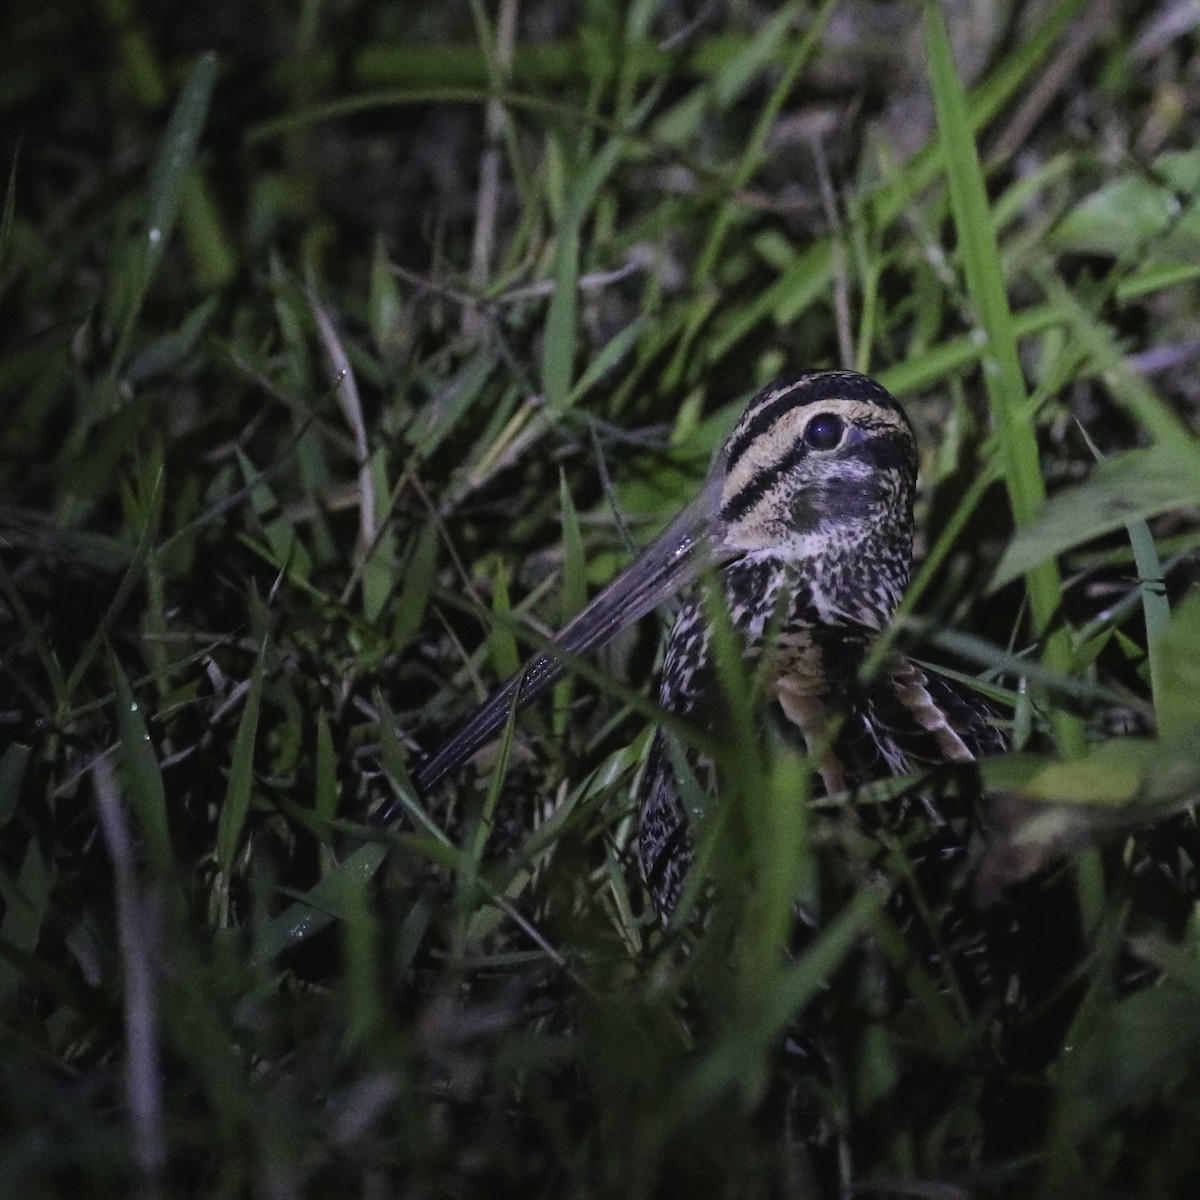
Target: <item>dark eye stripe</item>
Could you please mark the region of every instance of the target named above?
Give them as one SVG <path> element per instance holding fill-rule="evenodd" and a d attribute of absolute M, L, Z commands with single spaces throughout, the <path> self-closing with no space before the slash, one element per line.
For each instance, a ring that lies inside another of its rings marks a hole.
<path fill-rule="evenodd" d="M 852 446 L 844 446 L 839 453 L 839 459 L 861 461 L 880 471 L 895 470 L 914 478 L 917 470 L 911 438 L 889 426 L 876 427 L 869 437 Z M 736 523 L 758 504 L 776 483 L 784 479 L 810 451 L 803 441 L 797 441 L 781 459 L 774 463 L 761 464 L 744 486 L 726 502 L 721 511 L 721 519 L 730 524 Z"/>
<path fill-rule="evenodd" d="M 774 484 L 785 478 L 789 472 L 795 468 L 807 453 L 807 449 L 802 442 L 798 442 L 775 464 L 761 466 L 747 483 L 722 507 L 721 518 L 731 525 L 742 517 L 762 499 Z"/>
<path fill-rule="evenodd" d="M 855 459 L 880 470 L 895 470 L 906 471 L 914 475 L 916 468 L 914 447 L 910 438 L 904 434 L 890 430 L 886 432 L 871 431 L 870 436 L 854 445 L 842 448 L 838 456 L 843 460 Z"/>

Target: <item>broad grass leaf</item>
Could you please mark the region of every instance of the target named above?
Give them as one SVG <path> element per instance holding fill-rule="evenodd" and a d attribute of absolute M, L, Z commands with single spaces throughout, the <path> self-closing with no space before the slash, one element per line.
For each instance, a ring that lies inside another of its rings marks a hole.
<path fill-rule="evenodd" d="M 149 864 L 157 874 L 165 878 L 172 873 L 174 866 L 165 793 L 159 761 L 144 718 L 143 712 L 115 655 L 110 655 L 110 669 L 114 682 L 122 760 L 122 784 L 133 811 Z"/>
<path fill-rule="evenodd" d="M 119 348 L 114 361 L 121 360 L 164 252 L 174 231 L 194 164 L 216 80 L 218 61 L 215 53 L 207 52 L 197 58 L 185 81 L 171 115 L 151 170 L 147 193 L 147 211 L 145 229 L 137 249 L 137 257 L 128 261 L 137 269 L 125 282 L 124 305 L 119 320 L 120 331 Z"/>
<path fill-rule="evenodd" d="M 128 384 L 135 385 L 173 371 L 194 352 L 218 307 L 220 297 L 210 296 L 195 307 L 174 330 L 150 342 L 133 356 L 125 373 L 125 379 Z"/>
<path fill-rule="evenodd" d="M 1029 762 L 1030 772 L 1026 778 L 1012 786 L 1010 790 L 1028 799 L 1064 804 L 1087 805 L 1120 805 L 1132 800 L 1139 788 L 1147 760 L 1154 749 L 1155 743 L 1144 739 L 1118 738 L 1099 744 L 1082 758 L 1063 761 Z"/>
<path fill-rule="evenodd" d="M 1127 995 L 1106 1010 L 1088 1037 L 1063 1062 L 1064 1115 L 1072 1138 L 1081 1139 L 1118 1114 L 1165 1099 L 1188 1079 L 1194 1086 L 1197 1052 L 1200 1048 L 1200 998 L 1176 985 L 1168 984 Z"/>
<path fill-rule="evenodd" d="M 568 409 L 577 393 L 571 386 L 577 347 L 578 285 L 582 252 L 582 227 L 600 192 L 628 148 L 626 138 L 619 134 L 610 138 L 572 180 L 565 197 L 557 235 L 554 273 L 555 289 L 547 312 L 542 351 L 541 378 L 548 409 L 555 418 Z M 641 126 L 657 93 L 652 89 L 629 116 L 628 126 L 632 130 Z"/>
<path fill-rule="evenodd" d="M 445 439 L 456 427 L 479 396 L 496 365 L 496 356 L 490 349 L 484 348 L 471 357 L 456 373 L 444 382 L 422 407 L 406 434 L 418 461 L 423 461 L 431 456 Z"/>
<path fill-rule="evenodd" d="M 312 559 L 291 518 L 284 514 L 282 505 L 267 479 L 267 472 L 258 470 L 239 447 L 236 456 L 245 483 L 249 491 L 251 506 L 269 550 L 264 556 L 276 567 L 287 570 L 292 577 L 306 582 L 312 571 Z"/>
<path fill-rule="evenodd" d="M 752 37 L 726 41 L 713 47 L 720 53 L 719 59 L 714 55 L 714 69 L 709 79 L 691 92 L 661 118 L 654 131 L 657 140 L 664 144 L 681 145 L 694 135 L 708 111 L 724 112 L 758 80 L 764 68 L 780 55 L 780 51 L 792 29 L 795 16 L 794 6 L 786 6 L 763 24 Z"/>
<path fill-rule="evenodd" d="M 554 277 L 555 289 L 548 309 L 543 342 L 541 372 L 542 385 L 549 410 L 559 416 L 568 406 L 576 349 L 577 296 L 580 252 L 580 231 L 575 221 L 565 220 L 558 232 Z"/>
<path fill-rule="evenodd" d="M 3 887 L 6 908 L 0 926 L 0 942 L 17 950 L 32 954 L 38 942 L 53 888 L 57 878 L 57 870 L 42 854 L 36 838 L 29 840 L 15 884 Z M 19 964 L 7 958 L 0 959 L 0 1009 L 7 1008 L 23 978 Z"/>
<path fill-rule="evenodd" d="M 1150 254 L 1159 258 L 1188 258 L 1200 253 L 1200 149 L 1163 154 L 1149 167 L 1123 176 L 1106 185 L 1078 204 L 1054 230 L 1050 240 L 1055 249 L 1117 256 Z"/>
<path fill-rule="evenodd" d="M 436 569 L 438 541 L 437 527 L 431 524 L 424 527 L 418 535 L 408 555 L 402 575 L 403 582 L 394 606 L 391 640 L 393 651 L 405 648 L 420 629 Z"/>
<path fill-rule="evenodd" d="M 310 937 L 351 912 L 355 896 L 359 894 L 364 883 L 375 875 L 387 855 L 387 846 L 381 843 L 368 843 L 357 848 L 343 861 L 325 873 L 319 883 L 258 931 L 250 965 L 267 964 L 289 947 Z"/>
<path fill-rule="evenodd" d="M 16 810 L 31 753 L 31 746 L 15 742 L 8 746 L 0 757 L 0 829 L 9 823 Z"/>
<path fill-rule="evenodd" d="M 381 239 L 377 238 L 372 259 L 368 305 L 368 322 L 373 344 L 385 362 L 395 367 L 400 362 L 409 332 L 405 327 L 405 315 L 404 306 Z"/>
<path fill-rule="evenodd" d="M 1161 736 L 1168 738 L 1200 732 L 1200 590 L 1193 590 L 1176 608 L 1162 637 L 1160 669 L 1160 695 L 1156 697 Z"/>
<path fill-rule="evenodd" d="M 226 882 L 231 876 L 250 806 L 254 782 L 253 766 L 254 752 L 257 737 L 264 669 L 261 652 L 254 668 L 234 743 L 226 795 L 218 822 L 217 861 Z"/>
<path fill-rule="evenodd" d="M 394 524 L 384 519 L 366 550 L 367 554 L 362 571 L 363 613 L 370 622 L 378 620 L 392 594 L 399 574 L 397 562 L 397 539 Z M 378 449 L 371 455 L 371 487 L 374 493 L 376 513 L 386 513 L 390 502 L 385 451 Z"/>
<path fill-rule="evenodd" d="M 1017 531 L 998 565 L 992 583 L 993 590 L 1013 581 L 1037 564 L 1103 534 L 1126 525 L 1132 519 L 1143 519 L 1165 511 L 1200 502 L 1200 457 L 1192 447 L 1162 445 L 1130 451 L 1098 466 L 1084 483 L 1055 495 L 1047 503 L 1039 520 Z"/>
<path fill-rule="evenodd" d="M 332 733 L 326 712 L 322 709 L 318 711 L 316 718 L 316 728 L 313 807 L 319 818 L 331 822 L 336 814 L 338 795 L 337 766 Z"/>
<path fill-rule="evenodd" d="M 508 622 L 514 620 L 506 572 L 503 564 L 497 561 L 493 575 L 494 579 L 492 609 L 502 620 L 491 623 L 488 633 L 488 647 L 492 663 L 498 677 L 504 679 L 516 674 L 521 668 L 521 658 L 515 637 Z"/>
<path fill-rule="evenodd" d="M 18 155 L 14 152 L 10 167 L 8 181 L 5 191 L 3 207 L 0 211 L 0 269 L 7 263 L 12 245 L 12 237 L 14 221 Z"/>

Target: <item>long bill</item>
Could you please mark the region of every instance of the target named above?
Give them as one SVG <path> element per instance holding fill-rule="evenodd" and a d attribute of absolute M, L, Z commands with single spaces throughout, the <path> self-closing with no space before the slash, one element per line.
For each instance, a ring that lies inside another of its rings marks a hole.
<path fill-rule="evenodd" d="M 717 514 L 722 482 L 721 470 L 714 470 L 698 498 L 681 511 L 617 578 L 612 581 L 553 638 L 553 646 L 530 660 L 520 672 L 497 690 L 415 771 L 414 780 L 421 792 L 428 791 L 477 752 L 503 727 L 513 706 L 524 707 L 560 679 L 566 669 L 554 651 L 560 650 L 573 657 L 599 648 L 699 577 L 707 565 L 721 565 L 740 553 L 725 545 Z"/>

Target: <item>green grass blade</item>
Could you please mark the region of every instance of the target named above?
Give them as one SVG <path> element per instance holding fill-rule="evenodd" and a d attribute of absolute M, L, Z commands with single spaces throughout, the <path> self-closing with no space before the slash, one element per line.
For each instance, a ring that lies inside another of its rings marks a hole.
<path fill-rule="evenodd" d="M 46 916 L 57 873 L 52 864 L 46 861 L 36 839 L 31 839 L 26 846 L 14 887 L 4 889 L 5 911 L 0 924 L 0 942 L 18 952 L 29 955 L 35 951 Z M 26 974 L 20 967 L 17 958 L 0 957 L 0 1014 L 9 1009 Z"/>
<path fill-rule="evenodd" d="M 128 566 L 123 574 L 120 582 L 100 621 L 76 663 L 66 684 L 68 694 L 73 694 L 92 663 L 96 654 L 105 642 L 117 618 L 131 598 L 136 588 L 143 580 L 147 561 L 159 528 L 162 512 L 164 472 L 160 467 L 155 473 L 149 496 L 141 507 L 138 539 Z"/>
<path fill-rule="evenodd" d="M 1156 440 L 1176 446 L 1197 447 L 1196 440 L 1184 423 L 1141 375 L 1130 369 L 1116 344 L 1114 334 L 1086 308 L 1065 286 L 1055 273 L 1043 269 L 1039 274 L 1039 280 L 1071 331 L 1088 353 L 1093 367 L 1110 388 L 1113 396 Z"/>
<path fill-rule="evenodd" d="M 542 355 L 542 383 L 548 408 L 553 417 L 559 417 L 567 410 L 573 397 L 572 382 L 576 352 L 576 332 L 582 227 L 601 189 L 627 149 L 627 138 L 620 130 L 611 136 L 583 170 L 571 180 L 558 230 L 554 274 L 554 290 L 547 314 Z M 630 116 L 628 130 L 637 129 L 650 110 L 658 91 L 652 90 L 642 100 Z"/>
<path fill-rule="evenodd" d="M 436 572 L 438 541 L 436 525 L 428 524 L 418 534 L 409 554 L 402 576 L 403 582 L 393 607 L 391 638 L 392 647 L 397 651 L 404 650 L 421 626 Z"/>
<path fill-rule="evenodd" d="M 1195 739 L 1200 732 L 1200 591 L 1193 590 L 1177 607 L 1160 643 L 1160 689 L 1157 697 L 1160 736 L 1164 738 Z"/>
<path fill-rule="evenodd" d="M 0 274 L 4 271 L 7 264 L 12 243 L 16 197 L 18 152 L 14 152 L 4 196 L 3 207 L 0 211 Z"/>
<path fill-rule="evenodd" d="M 8 746 L 0 756 L 0 829 L 7 825 L 16 811 L 31 752 L 31 746 L 14 742 Z"/>
<path fill-rule="evenodd" d="M 1165 570 L 1152 534 L 1146 521 L 1139 518 L 1133 518 L 1125 522 L 1138 576 L 1138 589 L 1141 599 L 1146 637 L 1147 656 L 1152 698 L 1156 710 L 1158 728 L 1162 728 L 1162 705 L 1164 670 L 1162 639 L 1169 625 L 1171 616 L 1170 604 L 1166 593 Z M 1098 462 L 1104 462 L 1104 457 L 1081 425 L 1081 433 Z"/>
<path fill-rule="evenodd" d="M 113 678 L 122 763 L 121 780 L 142 839 L 149 868 L 160 880 L 174 877 L 174 855 L 171 842 L 169 816 L 160 765 L 141 708 L 117 659 L 110 653 L 110 672 Z"/>
<path fill-rule="evenodd" d="M 218 897 L 221 925 L 227 925 L 229 918 L 228 893 L 250 808 L 254 782 L 254 753 L 257 740 L 264 672 L 265 642 L 255 662 L 234 741 L 226 793 L 218 821 L 216 855 L 222 878 Z"/>
<path fill-rule="evenodd" d="M 174 107 L 150 174 L 145 227 L 137 252 L 139 256 L 138 269 L 131 282 L 132 286 L 124 301 L 124 310 L 119 319 L 118 347 L 113 360 L 115 371 L 122 367 L 149 288 L 175 228 L 206 120 L 217 73 L 217 55 L 210 52 L 200 55 L 190 71 Z"/>
<path fill-rule="evenodd" d="M 924 9 L 929 70 L 939 128 L 945 149 L 945 165 L 959 249 L 968 292 L 988 344 L 983 356 L 983 375 L 1001 447 L 1005 479 L 1017 525 L 1027 525 L 1037 516 L 1044 494 L 1033 431 L 1023 417 L 1027 397 L 1018 355 L 1016 338 L 982 170 L 967 113 L 966 99 L 954 64 L 945 22 L 937 6 L 927 2 Z M 1046 627 L 1057 601 L 1057 586 L 1051 594 L 1045 585 L 1054 579 L 1036 585 L 1035 611 L 1040 628 Z"/>
<path fill-rule="evenodd" d="M 497 678 L 505 679 L 515 675 L 521 666 L 521 659 L 510 623 L 514 620 L 505 567 L 498 563 L 493 574 L 493 613 L 499 619 L 490 623 L 487 633 L 489 652 Z"/>
<path fill-rule="evenodd" d="M 944 19 L 937 5 L 927 0 L 924 7 L 927 56 L 936 114 L 944 149 L 951 204 L 968 293 L 988 342 L 983 358 L 983 376 L 997 435 L 1003 476 L 1017 527 L 1029 526 L 1040 514 L 1045 495 L 1034 428 L 1027 420 L 1027 395 L 1017 351 L 1017 341 L 982 170 L 968 116 L 965 95 L 954 64 Z M 1045 660 L 1052 669 L 1063 670 L 1069 661 L 1069 634 L 1065 629 L 1048 633 L 1060 603 L 1061 583 L 1056 563 L 1044 561 L 1025 572 L 1035 633 L 1046 634 Z M 1055 709 L 1055 730 L 1065 753 L 1076 753 L 1083 745 L 1082 727 L 1066 713 Z"/>
<path fill-rule="evenodd" d="M 1163 443 L 1150 448 L 1128 451 L 1100 464 L 1085 482 L 1056 494 L 1047 503 L 1040 519 L 1017 531 L 999 563 L 991 586 L 995 589 L 1035 569 L 1037 565 L 1090 539 L 1124 526 L 1133 518 L 1146 518 L 1172 509 L 1195 505 L 1200 498 L 1200 462 L 1190 446 Z"/>
<path fill-rule="evenodd" d="M 188 173 L 195 158 L 206 121 L 217 73 L 217 56 L 208 52 L 199 56 L 188 75 L 172 113 L 149 180 L 149 206 L 146 223 L 142 293 L 136 298 L 139 306 L 174 230 Z"/>
<path fill-rule="evenodd" d="M 317 713 L 317 731 L 314 769 L 315 785 L 313 808 L 318 817 L 326 821 L 332 821 L 336 815 L 338 796 L 335 753 L 332 734 L 327 714 L 322 710 Z"/>
<path fill-rule="evenodd" d="M 701 294 L 709 282 L 720 258 L 725 241 L 740 207 L 735 198 L 736 192 L 747 184 L 765 159 L 768 136 L 775 127 L 780 110 L 820 40 L 834 7 L 833 0 L 823 0 L 814 13 L 805 13 L 804 33 L 795 39 L 786 57 L 785 64 L 757 118 L 750 136 L 729 180 L 730 191 L 718 209 L 708 235 L 693 272 L 693 288 Z M 738 65 L 740 76 L 744 78 L 754 72 L 758 61 L 771 53 L 776 40 L 782 41 L 785 30 L 808 8 L 808 4 L 792 4 L 784 8 L 764 24 L 756 38 L 750 40 Z M 728 90 L 736 94 L 743 85 L 732 79 Z"/>
<path fill-rule="evenodd" d="M 559 231 L 555 257 L 554 292 L 547 314 L 542 357 L 542 385 L 549 409 L 553 414 L 560 414 L 566 410 L 570 394 L 576 349 L 576 321 L 580 247 L 580 232 L 575 220 L 564 219 Z"/>
<path fill-rule="evenodd" d="M 368 843 L 357 848 L 335 867 L 325 873 L 320 882 L 257 932 L 249 962 L 253 966 L 270 964 L 285 950 L 309 938 L 353 912 L 354 899 L 364 883 L 377 873 L 387 855 L 387 846 L 381 843 Z"/>

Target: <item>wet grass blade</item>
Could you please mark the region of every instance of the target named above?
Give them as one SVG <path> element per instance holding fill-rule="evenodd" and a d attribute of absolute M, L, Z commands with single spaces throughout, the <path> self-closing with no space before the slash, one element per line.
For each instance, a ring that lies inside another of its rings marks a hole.
<path fill-rule="evenodd" d="M 110 653 L 110 672 L 113 677 L 122 762 L 121 781 L 141 835 L 149 868 L 158 879 L 172 879 L 175 874 L 174 854 L 172 849 L 167 801 L 159 763 L 143 712 L 118 661 Z"/>
<path fill-rule="evenodd" d="M 381 843 L 369 843 L 359 847 L 338 864 L 324 873 L 320 882 L 255 933 L 254 947 L 249 960 L 251 965 L 264 965 L 273 962 L 282 952 L 315 935 L 352 912 L 355 900 L 364 882 L 374 877 L 386 858 L 388 847 Z"/>
<path fill-rule="evenodd" d="M 114 358 L 114 372 L 123 365 L 147 293 L 177 222 L 189 174 L 193 166 L 207 116 L 217 73 L 217 57 L 209 52 L 198 57 L 186 80 L 173 110 L 152 168 L 148 186 L 146 220 L 141 242 L 136 249 L 138 256 L 137 269 L 131 280 L 131 290 L 125 298 L 124 311 L 120 318 L 118 348 Z"/>

